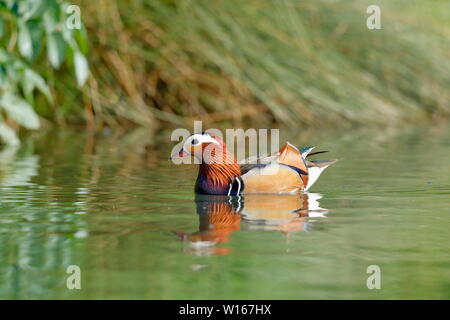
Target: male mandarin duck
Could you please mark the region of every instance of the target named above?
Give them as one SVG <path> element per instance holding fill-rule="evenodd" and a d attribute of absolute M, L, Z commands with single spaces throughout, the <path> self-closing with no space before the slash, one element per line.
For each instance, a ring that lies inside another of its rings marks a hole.
<path fill-rule="evenodd" d="M 300 191 L 307 191 L 318 178 L 325 168 L 336 162 L 338 160 L 314 161 L 305 160 L 307 156 L 324 152 L 310 153 L 315 147 L 307 147 L 299 150 L 289 142 L 275 154 L 258 158 L 252 163 L 238 164 L 236 158 L 228 151 L 224 142 L 216 136 L 203 132 L 190 135 L 183 144 L 181 149 L 172 155 L 170 159 L 182 158 L 192 155 L 200 161 L 199 171 L 195 187 L 195 193 L 215 195 L 231 195 L 269 193 L 294 193 Z"/>

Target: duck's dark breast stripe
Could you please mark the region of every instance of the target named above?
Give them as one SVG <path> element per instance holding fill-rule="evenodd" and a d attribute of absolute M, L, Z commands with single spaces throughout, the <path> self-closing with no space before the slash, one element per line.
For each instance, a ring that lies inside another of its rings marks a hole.
<path fill-rule="evenodd" d="M 294 170 L 300 175 L 308 175 L 308 173 L 297 167 L 289 165 L 284 164 L 280 164 L 286 166 Z"/>
<path fill-rule="evenodd" d="M 244 189 L 244 184 L 243 180 L 239 177 L 237 177 L 229 184 L 228 195 L 234 195 L 232 196 L 238 195 L 242 193 Z"/>

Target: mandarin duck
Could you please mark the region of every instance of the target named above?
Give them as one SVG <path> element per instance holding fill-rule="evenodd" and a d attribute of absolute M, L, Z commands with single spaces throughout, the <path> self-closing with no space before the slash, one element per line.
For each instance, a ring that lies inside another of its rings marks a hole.
<path fill-rule="evenodd" d="M 231 195 L 269 193 L 292 193 L 309 190 L 325 168 L 336 162 L 338 159 L 321 161 L 310 161 L 305 158 L 310 155 L 322 153 L 327 151 L 311 153 L 314 147 L 307 147 L 300 150 L 288 142 L 276 154 L 255 158 L 253 162 L 239 165 L 235 157 L 228 151 L 224 142 L 219 138 L 206 132 L 191 134 L 182 145 L 181 149 L 170 157 L 171 160 L 190 156 L 194 156 L 200 163 L 195 189 L 196 193 L 215 195 Z"/>

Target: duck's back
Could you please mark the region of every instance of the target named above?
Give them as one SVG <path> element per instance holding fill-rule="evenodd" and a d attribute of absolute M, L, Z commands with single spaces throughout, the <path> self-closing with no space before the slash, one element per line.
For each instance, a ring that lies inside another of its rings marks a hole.
<path fill-rule="evenodd" d="M 304 160 L 299 150 L 292 145 L 288 143 L 274 155 L 257 159 L 256 164 L 246 164 L 241 166 L 242 174 L 241 178 L 245 187 L 242 193 L 290 193 L 304 190 L 308 182 L 308 170 Z"/>

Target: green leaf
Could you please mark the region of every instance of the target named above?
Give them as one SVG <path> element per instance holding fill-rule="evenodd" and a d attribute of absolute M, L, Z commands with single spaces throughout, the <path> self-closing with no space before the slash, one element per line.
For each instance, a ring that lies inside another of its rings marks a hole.
<path fill-rule="evenodd" d="M 47 8 L 49 1 L 47 0 L 32 0 L 29 4 L 27 10 L 24 14 L 25 21 L 26 20 L 37 18 L 41 16 L 42 14 Z"/>
<path fill-rule="evenodd" d="M 77 51 L 76 50 L 74 57 L 74 65 L 76 77 L 78 86 L 81 87 L 84 85 L 89 75 L 89 70 L 88 63 L 86 58 L 81 52 Z"/>
<path fill-rule="evenodd" d="M 9 82 L 13 84 L 14 85 L 19 82 L 21 77 L 21 73 L 20 68 L 18 68 L 16 64 L 8 64 L 10 65 L 6 65 L 6 69 Z"/>
<path fill-rule="evenodd" d="M 49 9 L 45 12 L 43 16 L 43 20 L 46 32 L 49 33 L 54 32 L 58 24 L 57 18 L 57 14 L 55 10 L 54 5 L 51 5 Z"/>
<path fill-rule="evenodd" d="M 41 27 L 41 23 L 38 22 L 34 20 L 27 22 L 28 27 L 30 31 L 30 35 L 32 40 L 32 48 L 33 54 L 31 60 L 32 61 L 33 61 L 39 57 L 40 55 L 43 44 L 44 39 L 43 38 L 43 31 Z"/>
<path fill-rule="evenodd" d="M 87 37 L 87 33 L 85 28 L 83 25 L 81 29 L 74 30 L 74 36 L 79 48 L 81 52 L 85 55 L 88 53 L 89 46 Z"/>
<path fill-rule="evenodd" d="M 61 34 L 56 32 L 48 35 L 47 40 L 47 55 L 49 60 L 51 64 L 55 69 L 59 68 L 64 60 L 66 53 L 66 44 Z"/>
<path fill-rule="evenodd" d="M 19 24 L 18 45 L 20 54 L 27 59 L 32 59 L 33 55 L 33 49 L 31 35 L 27 24 L 21 20 L 20 19 Z"/>
<path fill-rule="evenodd" d="M 0 49 L 0 63 L 6 63 L 10 60 L 10 56 L 8 52 L 5 50 L 1 48 Z"/>
<path fill-rule="evenodd" d="M 15 85 L 11 79 L 9 78 L 9 74 L 8 69 L 6 65 L 0 65 L 0 88 L 1 88 L 0 92 L 6 92 L 14 90 L 13 88 Z M 1 122 L 1 117 L 0 120 Z"/>
<path fill-rule="evenodd" d="M 18 1 L 9 0 L 7 4 L 8 4 L 9 9 L 14 15 L 18 16 L 19 14 L 19 6 Z"/>
<path fill-rule="evenodd" d="M 1 65 L 0 66 L 0 88 L 2 88 L 2 90 L 6 91 L 5 88 L 7 85 L 7 72 L 5 66 Z"/>
<path fill-rule="evenodd" d="M 6 113 L 13 119 L 18 123 L 25 127 L 29 129 L 38 129 L 40 124 L 39 123 L 39 119 L 37 115 L 31 106 L 24 100 L 16 95 L 12 93 L 4 93 L 0 98 L 0 108 L 3 108 Z"/>
<path fill-rule="evenodd" d="M 20 142 L 14 130 L 4 123 L 0 123 L 0 140 L 1 140 L 7 145 L 11 146 L 15 146 L 20 144 Z"/>
<path fill-rule="evenodd" d="M 31 94 L 34 89 L 36 88 L 43 94 L 44 94 L 48 101 L 51 103 L 53 102 L 53 98 L 51 94 L 50 90 L 45 81 L 39 74 L 30 69 L 26 69 L 24 73 L 23 81 L 23 85 L 25 93 L 27 94 Z"/>
<path fill-rule="evenodd" d="M 5 24 L 3 19 L 0 19 L 0 38 L 3 37 L 5 29 Z"/>

